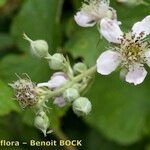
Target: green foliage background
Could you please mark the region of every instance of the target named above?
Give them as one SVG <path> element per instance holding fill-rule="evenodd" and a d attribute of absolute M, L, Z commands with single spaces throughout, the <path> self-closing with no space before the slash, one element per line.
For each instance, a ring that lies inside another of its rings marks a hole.
<path fill-rule="evenodd" d="M 50 78 L 51 72 L 47 63 L 32 56 L 31 56 L 28 45 L 22 38 L 23 31 L 33 39 L 44 39 L 48 42 L 50 49 L 50 53 L 61 52 L 69 55 L 74 63 L 78 59 L 82 59 L 90 66 L 94 65 L 96 59 L 102 51 L 106 50 L 107 42 L 103 39 L 101 40 L 96 28 L 82 28 L 77 26 L 72 17 L 81 5 L 81 0 L 0 0 L 0 139 L 27 141 L 30 139 L 45 140 L 56 139 L 56 137 L 61 137 L 61 132 L 67 135 L 69 139 L 83 139 L 83 147 L 78 149 L 95 150 L 150 150 L 150 78 L 149 74 L 143 84 L 136 86 L 128 84 L 120 80 L 118 76 L 119 72 L 114 73 L 108 77 L 104 76 L 96 75 L 93 85 L 86 94 L 91 100 L 93 107 L 91 114 L 85 118 L 77 118 L 69 108 L 59 109 L 51 104 L 49 104 L 52 109 L 49 117 L 51 121 L 51 126 L 56 130 L 55 134 L 50 135 L 46 138 L 44 138 L 42 133 L 33 127 L 33 122 L 34 116 L 30 110 L 21 110 L 21 109 L 13 98 L 13 92 L 8 86 L 9 83 L 17 79 L 15 73 L 20 75 L 23 73 L 27 73 L 34 82 L 41 82 L 46 81 Z M 113 0 L 111 0 L 111 5 L 118 11 L 118 20 L 122 21 L 122 30 L 129 31 L 134 23 L 150 14 L 150 6 L 146 6 L 142 5 L 133 7 L 122 5 Z M 21 146 L 20 149 L 33 149 L 30 147 Z M 61 147 L 52 147 L 53 150 L 64 149 Z M 148 67 L 147 69 L 150 75 L 150 70 Z"/>

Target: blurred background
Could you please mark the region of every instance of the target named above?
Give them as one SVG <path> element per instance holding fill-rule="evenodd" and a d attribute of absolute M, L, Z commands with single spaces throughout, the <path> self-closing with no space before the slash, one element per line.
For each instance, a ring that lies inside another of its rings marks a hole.
<path fill-rule="evenodd" d="M 73 114 L 71 107 L 70 109 L 66 108 L 60 109 L 50 104 L 51 109 L 49 116 L 51 122 L 51 126 L 55 131 L 54 133 L 49 135 L 45 138 L 41 132 L 33 126 L 34 116 L 33 112 L 29 109 L 22 110 L 13 98 L 13 91 L 7 84 L 18 79 L 15 75 L 16 72 L 19 75 L 26 72 L 35 83 L 46 81 L 49 79 L 52 72 L 45 61 L 36 58 L 31 55 L 28 44 L 22 37 L 23 31 L 34 40 L 39 39 L 45 39 L 49 44 L 51 54 L 59 51 L 69 56 L 70 60 L 73 62 L 77 62 L 78 60 L 82 60 L 89 66 L 94 65 L 96 60 L 100 53 L 106 49 L 107 43 L 104 39 L 100 39 L 100 35 L 97 31 L 96 27 L 92 28 L 82 28 L 77 26 L 73 19 L 74 15 L 81 5 L 81 0 L 0 0 L 0 140 L 10 140 L 27 141 L 31 139 L 40 140 L 62 139 L 63 138 L 82 140 L 83 146 L 76 148 L 80 150 L 150 150 L 150 68 L 147 68 L 148 74 L 145 81 L 140 85 L 134 86 L 124 82 L 119 79 L 119 71 L 109 76 L 104 76 L 96 75 L 93 85 L 85 95 L 92 101 L 93 109 L 90 115 L 84 118 L 80 118 Z M 122 29 L 125 31 L 129 31 L 134 23 L 142 19 L 146 16 L 150 14 L 150 6 L 141 5 L 135 6 L 129 6 L 116 2 L 116 0 L 111 0 L 111 6 L 117 10 L 118 14 L 118 20 L 122 21 Z M 16 149 L 25 150 L 36 149 L 32 147 L 22 145 L 18 148 L 10 147 L 0 147 L 0 149 Z M 64 147 L 44 147 L 40 149 L 64 150 Z"/>

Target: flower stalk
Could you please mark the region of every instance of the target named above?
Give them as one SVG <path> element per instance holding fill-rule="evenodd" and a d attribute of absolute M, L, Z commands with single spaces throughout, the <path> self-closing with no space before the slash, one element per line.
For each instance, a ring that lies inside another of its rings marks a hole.
<path fill-rule="evenodd" d="M 73 78 L 72 81 L 68 81 L 65 85 L 54 91 L 48 91 L 47 94 L 47 98 L 49 99 L 53 97 L 55 97 L 59 95 L 65 91 L 67 89 L 73 86 L 74 84 L 79 82 L 85 77 L 93 75 L 96 73 L 96 66 L 94 66 L 88 69 L 88 70 Z"/>

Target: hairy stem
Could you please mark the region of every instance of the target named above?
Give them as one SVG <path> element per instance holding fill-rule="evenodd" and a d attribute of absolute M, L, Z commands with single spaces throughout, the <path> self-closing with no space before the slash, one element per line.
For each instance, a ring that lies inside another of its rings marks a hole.
<path fill-rule="evenodd" d="M 94 66 L 92 67 L 86 71 L 77 76 L 72 79 L 72 81 L 67 81 L 69 82 L 65 84 L 65 85 L 58 89 L 54 91 L 48 91 L 47 94 L 47 98 L 51 98 L 59 95 L 64 92 L 67 88 L 71 87 L 76 83 L 80 82 L 84 77 L 90 76 L 95 74 L 96 70 L 96 66 Z"/>

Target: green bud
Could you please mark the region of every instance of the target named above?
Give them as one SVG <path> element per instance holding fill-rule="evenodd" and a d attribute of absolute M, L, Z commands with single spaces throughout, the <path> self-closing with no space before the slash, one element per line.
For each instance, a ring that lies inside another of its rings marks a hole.
<path fill-rule="evenodd" d="M 63 94 L 63 96 L 66 101 L 71 102 L 78 98 L 80 96 L 78 90 L 74 88 L 68 88 Z"/>
<path fill-rule="evenodd" d="M 92 108 L 91 102 L 86 98 L 85 97 L 81 97 L 77 99 L 73 102 L 73 110 L 76 115 L 80 116 L 84 116 L 89 114 Z"/>
<path fill-rule="evenodd" d="M 29 38 L 25 33 L 24 35 L 24 39 L 25 39 L 30 42 L 31 50 L 32 54 L 36 56 L 37 57 L 43 58 L 48 56 L 49 52 L 48 54 L 48 45 L 46 41 L 44 40 L 36 40 L 34 41 Z"/>
<path fill-rule="evenodd" d="M 45 137 L 47 133 L 47 129 L 49 128 L 50 122 L 49 124 L 49 119 L 45 112 L 44 111 L 40 111 L 42 112 L 39 112 L 37 116 L 35 118 L 34 123 L 35 127 L 36 127 L 41 130 L 44 134 Z"/>
<path fill-rule="evenodd" d="M 77 83 L 73 85 L 72 88 L 79 90 L 81 88 L 81 84 Z"/>
<path fill-rule="evenodd" d="M 63 55 L 59 53 L 55 53 L 54 55 L 46 57 L 48 58 L 45 58 L 49 60 L 49 65 L 51 69 L 56 70 L 62 70 L 64 67 L 64 61 L 65 59 Z"/>
<path fill-rule="evenodd" d="M 87 67 L 84 63 L 80 62 L 78 63 L 76 63 L 73 67 L 74 73 L 77 74 L 81 73 L 87 70 Z"/>

